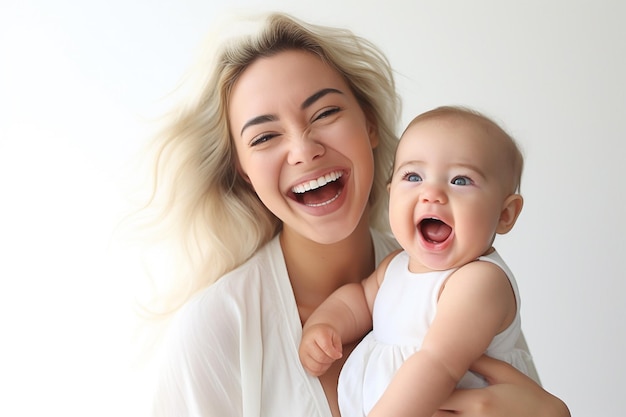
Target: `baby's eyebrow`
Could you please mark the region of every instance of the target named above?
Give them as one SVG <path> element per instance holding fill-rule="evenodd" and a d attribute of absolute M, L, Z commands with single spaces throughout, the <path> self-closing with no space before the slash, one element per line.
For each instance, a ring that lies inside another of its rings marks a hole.
<path fill-rule="evenodd" d="M 474 164 L 470 163 L 458 163 L 454 166 L 461 168 L 470 170 L 474 172 L 483 178 L 486 178 L 487 176 L 484 170 L 482 169 L 478 166 Z"/>
<path fill-rule="evenodd" d="M 306 99 L 305 99 L 301 105 L 301 110 L 304 110 L 312 105 L 318 100 L 330 93 L 343 94 L 341 91 L 334 88 L 325 88 L 315 93 Z"/>

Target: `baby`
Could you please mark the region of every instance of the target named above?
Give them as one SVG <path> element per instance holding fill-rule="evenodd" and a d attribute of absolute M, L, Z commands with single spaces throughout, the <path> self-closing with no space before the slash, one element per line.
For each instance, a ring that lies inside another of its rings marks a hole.
<path fill-rule="evenodd" d="M 359 283 L 342 286 L 314 312 L 304 325 L 299 354 L 304 367 L 312 375 L 322 375 L 333 362 L 342 356 L 342 344 L 356 341 L 373 327 L 348 358 L 339 377 L 339 402 L 342 416 L 432 416 L 456 387 L 470 388 L 487 385 L 481 377 L 468 371 L 471 364 L 484 353 L 512 364 L 528 374 L 530 360 L 528 352 L 515 347 L 521 332 L 518 289 L 513 275 L 492 245 L 496 235 L 508 233 L 513 227 L 522 209 L 523 199 L 519 192 L 523 163 L 523 158 L 513 139 L 493 121 L 475 111 L 458 107 L 440 107 L 417 116 L 407 127 L 399 142 L 392 176 L 389 185 L 389 215 L 392 232 L 404 250 L 390 254 L 370 277 Z"/>

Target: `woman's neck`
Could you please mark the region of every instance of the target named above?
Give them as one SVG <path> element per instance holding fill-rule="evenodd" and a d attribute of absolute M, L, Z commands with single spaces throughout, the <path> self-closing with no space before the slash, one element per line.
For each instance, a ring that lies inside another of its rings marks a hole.
<path fill-rule="evenodd" d="M 280 240 L 288 272 L 302 323 L 304 323 L 309 316 L 334 290 L 347 283 L 358 282 L 371 274 L 375 267 L 375 257 L 373 244 L 366 215 L 364 215 L 360 223 L 351 235 L 339 242 L 332 244 L 321 244 L 307 239 L 301 235 L 285 230 L 281 232 Z"/>

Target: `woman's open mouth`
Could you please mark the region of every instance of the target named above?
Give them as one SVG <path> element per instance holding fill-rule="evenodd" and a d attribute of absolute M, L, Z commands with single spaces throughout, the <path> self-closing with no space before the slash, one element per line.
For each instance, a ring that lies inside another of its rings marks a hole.
<path fill-rule="evenodd" d="M 343 175 L 343 171 L 334 171 L 316 179 L 297 185 L 292 188 L 294 199 L 300 203 L 310 207 L 318 207 L 327 205 L 333 202 L 341 195 L 344 185 L 342 179 Z"/>

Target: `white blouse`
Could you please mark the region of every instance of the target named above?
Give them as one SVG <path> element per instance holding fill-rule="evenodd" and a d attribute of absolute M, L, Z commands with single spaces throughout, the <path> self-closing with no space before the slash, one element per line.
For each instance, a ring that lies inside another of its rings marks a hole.
<path fill-rule="evenodd" d="M 176 316 L 167 335 L 165 358 L 155 399 L 155 415 L 173 417 L 196 416 L 226 417 L 230 416 L 253 417 L 308 416 L 331 417 L 330 409 L 319 379 L 308 375 L 301 366 L 298 351 L 302 328 L 278 236 L 263 247 L 246 263 L 227 274 L 187 303 Z M 377 264 L 398 245 L 392 237 L 372 231 Z"/>

